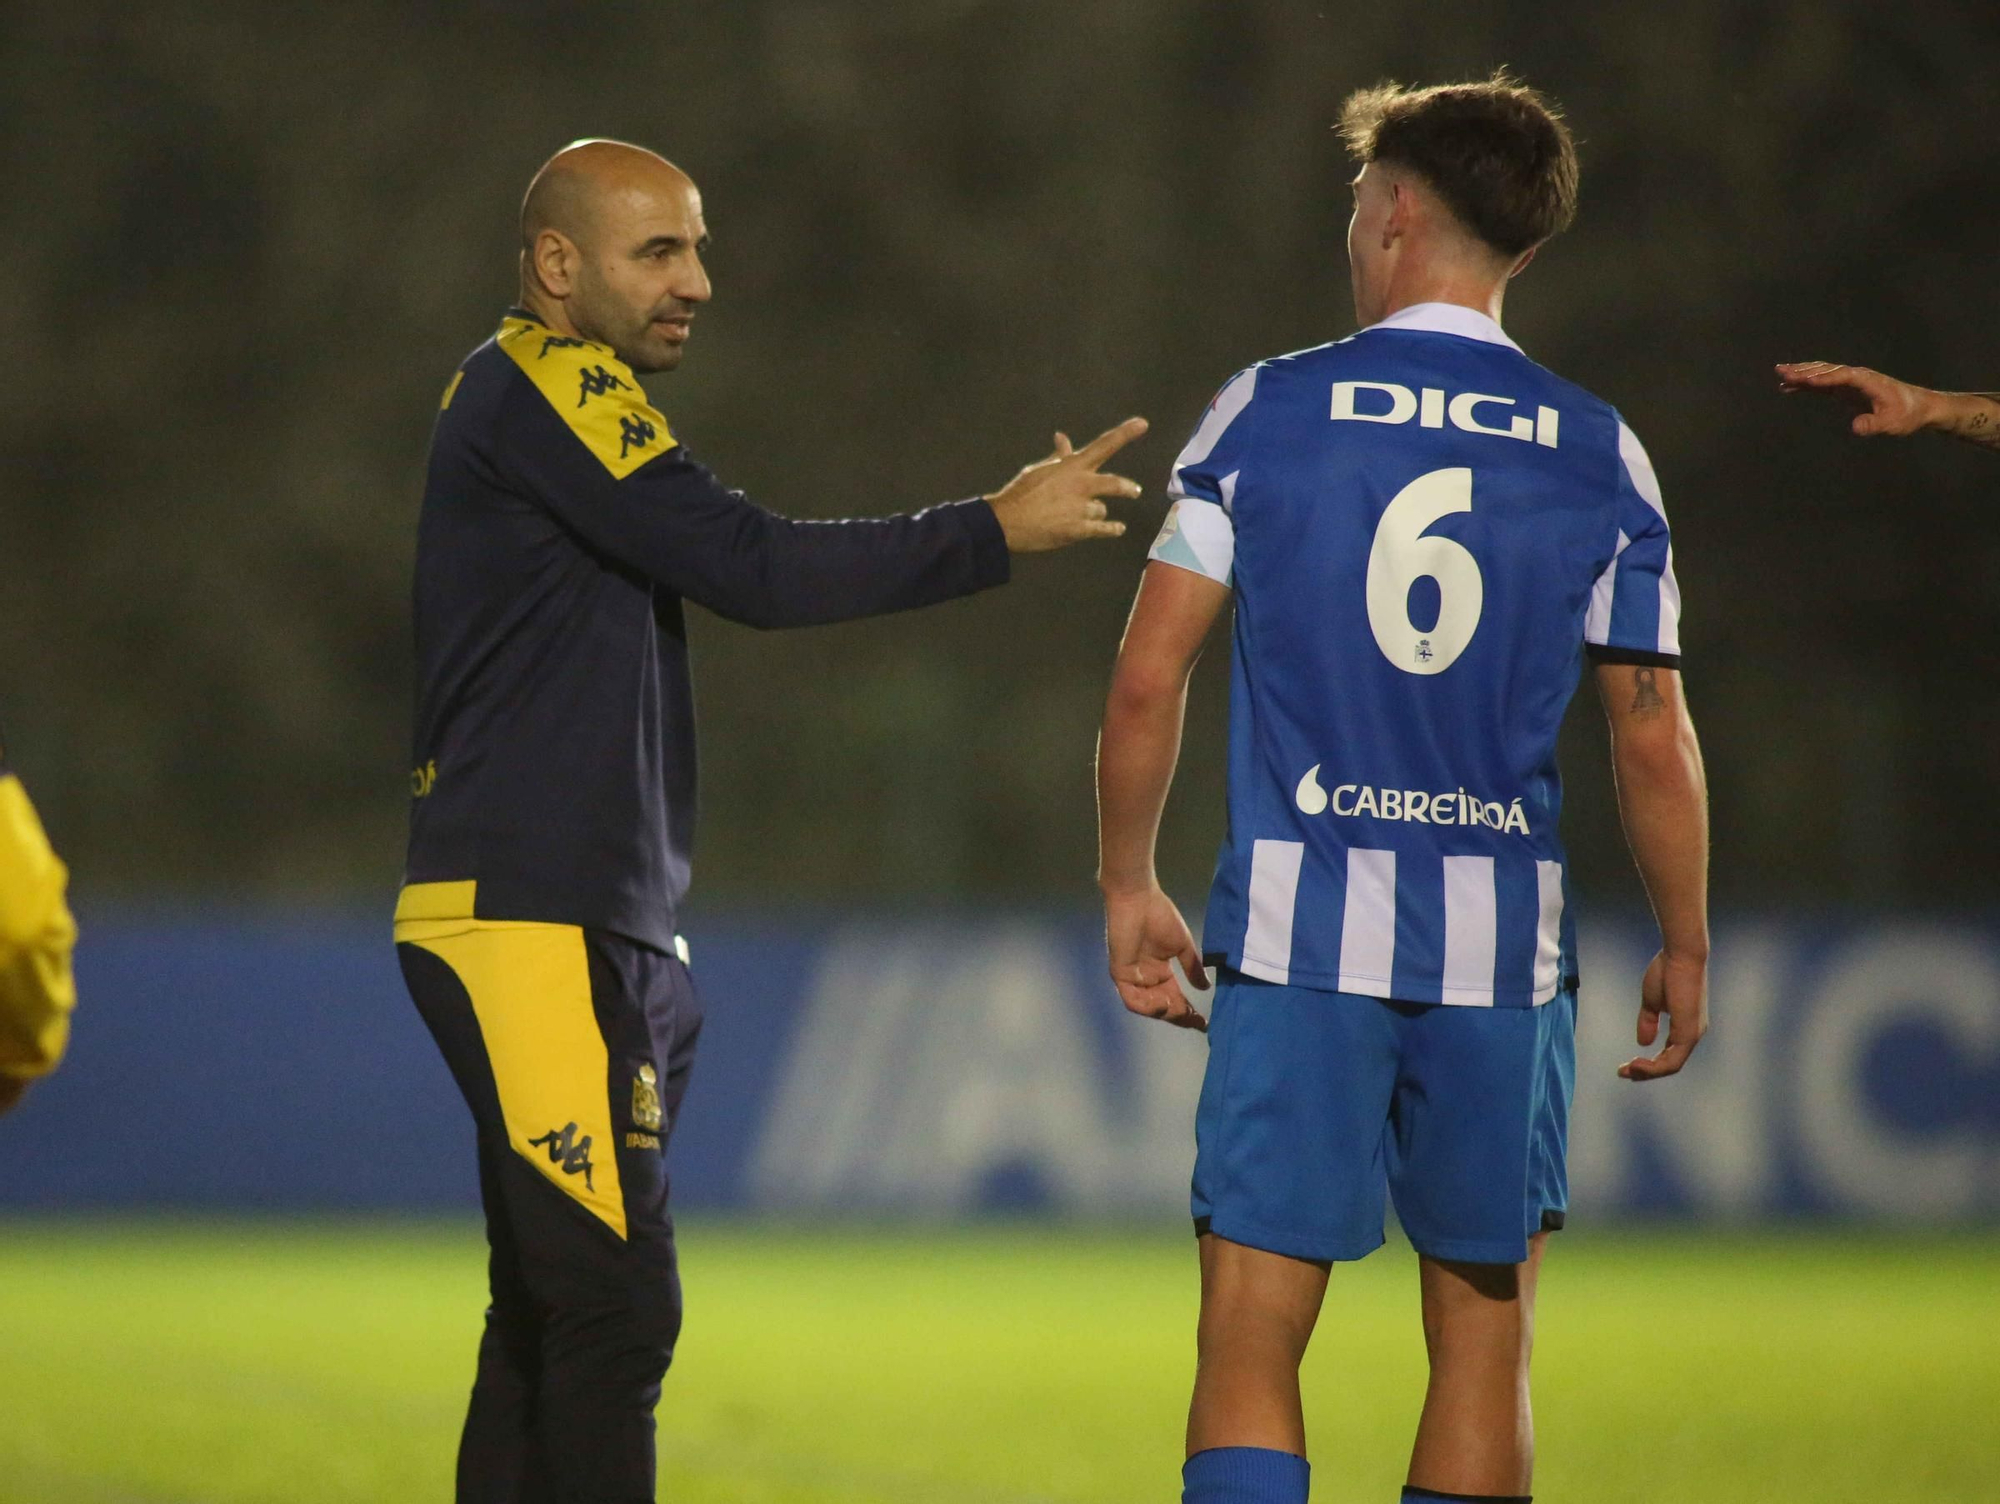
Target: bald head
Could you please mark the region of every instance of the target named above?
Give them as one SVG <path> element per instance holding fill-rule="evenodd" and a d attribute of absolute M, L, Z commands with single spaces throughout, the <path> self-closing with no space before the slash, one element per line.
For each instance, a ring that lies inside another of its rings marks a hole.
<path fill-rule="evenodd" d="M 569 145 L 549 159 L 532 179 L 521 208 L 522 301 L 555 328 L 609 345 L 638 372 L 668 370 L 678 365 L 695 307 L 711 293 L 700 259 L 708 241 L 698 190 L 684 172 L 654 152 L 622 142 L 586 139 Z"/>
<path fill-rule="evenodd" d="M 522 249 L 530 249 L 538 233 L 551 228 L 579 242 L 590 234 L 604 202 L 623 196 L 661 197 L 693 192 L 693 183 L 678 167 L 650 150 L 605 138 L 574 142 L 551 157 L 533 176 L 521 207 Z"/>

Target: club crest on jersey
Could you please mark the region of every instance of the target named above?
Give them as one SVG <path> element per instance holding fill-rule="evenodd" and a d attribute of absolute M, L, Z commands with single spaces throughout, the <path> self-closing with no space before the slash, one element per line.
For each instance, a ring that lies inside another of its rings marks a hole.
<path fill-rule="evenodd" d="M 1558 447 L 1559 411 L 1539 404 L 1532 420 L 1525 414 L 1497 415 L 1499 423 L 1482 422 L 1480 409 L 1516 407 L 1515 398 L 1472 392 L 1449 395 L 1441 389 L 1424 387 L 1419 393 L 1396 383 L 1353 380 L 1332 383 L 1330 420 L 1402 425 L 1416 418 L 1421 428 L 1442 429 L 1447 424 L 1463 432 L 1536 443 L 1552 449 Z"/>
<path fill-rule="evenodd" d="M 1435 825 L 1482 826 L 1504 832 L 1532 834 L 1520 797 L 1507 804 L 1484 800 L 1462 788 L 1436 792 L 1367 786 L 1353 783 L 1338 784 L 1330 793 L 1319 782 L 1321 764 L 1314 764 L 1301 778 L 1295 792 L 1295 806 L 1308 817 L 1330 812 L 1341 818 L 1364 817 Z"/>

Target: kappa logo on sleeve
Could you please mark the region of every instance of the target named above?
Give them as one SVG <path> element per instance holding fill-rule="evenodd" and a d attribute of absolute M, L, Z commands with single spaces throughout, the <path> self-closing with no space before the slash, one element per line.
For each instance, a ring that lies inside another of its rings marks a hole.
<path fill-rule="evenodd" d="M 644 448 L 655 439 L 657 432 L 653 425 L 646 419 L 634 416 L 627 416 L 620 419 L 621 442 L 620 459 L 625 458 L 633 448 Z"/>
<path fill-rule="evenodd" d="M 581 408 L 593 397 L 602 396 L 614 390 L 631 390 L 630 385 L 608 370 L 601 363 L 594 368 L 584 366 L 580 373 L 580 394 L 576 406 Z"/>
<path fill-rule="evenodd" d="M 650 405 L 635 375 L 604 344 L 556 334 L 535 320 L 512 315 L 504 321 L 496 343 L 556 411 L 570 431 L 615 478 L 622 479 L 653 458 L 677 445 L 663 414 Z"/>

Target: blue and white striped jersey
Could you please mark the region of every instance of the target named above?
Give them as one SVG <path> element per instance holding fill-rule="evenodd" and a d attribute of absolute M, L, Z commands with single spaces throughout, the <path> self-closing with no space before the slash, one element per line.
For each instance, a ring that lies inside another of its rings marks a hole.
<path fill-rule="evenodd" d="M 1491 319 L 1464 307 L 1423 303 L 1337 343 L 1259 363 L 1225 385 L 1174 466 L 1169 514 L 1150 557 L 1212 577 L 1236 592 L 1227 825 L 1205 922 L 1204 948 L 1214 960 L 1265 980 L 1426 1003 L 1521 1007 L 1546 1002 L 1575 976 L 1574 930 L 1559 832 L 1558 728 L 1587 648 L 1595 659 L 1678 667 L 1679 596 L 1660 490 L 1644 448 L 1612 407 L 1531 362 Z"/>

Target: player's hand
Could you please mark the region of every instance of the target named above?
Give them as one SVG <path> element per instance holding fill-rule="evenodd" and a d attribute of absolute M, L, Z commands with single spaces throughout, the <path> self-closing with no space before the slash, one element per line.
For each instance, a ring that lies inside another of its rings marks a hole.
<path fill-rule="evenodd" d="M 1620 1067 L 1617 1075 L 1630 1081 L 1645 1081 L 1674 1075 L 1683 1067 L 1708 1027 L 1707 961 L 1676 960 L 1663 951 L 1655 955 L 1644 974 L 1636 1040 L 1644 1048 L 1651 1048 L 1658 1038 L 1662 1013 L 1666 1014 L 1668 1024 L 1667 1043 L 1656 1055 L 1635 1057 Z"/>
<path fill-rule="evenodd" d="M 1099 470 L 1118 450 L 1147 431 L 1146 419 L 1134 417 L 1108 430 L 1078 451 L 1064 433 L 1055 434 L 1055 447 L 1049 456 L 1022 469 L 1002 490 L 986 497 L 1001 525 L 1010 553 L 1052 551 L 1086 539 L 1119 537 L 1126 531 L 1126 523 L 1108 520 L 1107 498 L 1134 499 L 1142 493 L 1138 482 Z"/>
<path fill-rule="evenodd" d="M 1200 990 L 1211 986 L 1188 927 L 1174 903 L 1157 886 L 1138 892 L 1106 895 L 1106 925 L 1110 975 L 1125 1006 L 1138 1015 L 1205 1032 L 1208 1021 L 1188 1003 L 1168 962 L 1177 958 L 1191 983 Z"/>
<path fill-rule="evenodd" d="M 1775 367 L 1784 393 L 1812 390 L 1834 391 L 1862 409 L 1851 423 L 1853 433 L 1863 436 L 1906 436 L 1930 425 L 1936 415 L 1940 394 L 1863 367 L 1825 362 L 1780 363 Z"/>

